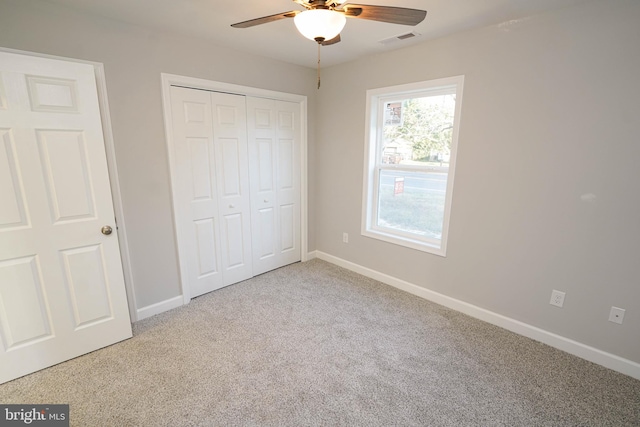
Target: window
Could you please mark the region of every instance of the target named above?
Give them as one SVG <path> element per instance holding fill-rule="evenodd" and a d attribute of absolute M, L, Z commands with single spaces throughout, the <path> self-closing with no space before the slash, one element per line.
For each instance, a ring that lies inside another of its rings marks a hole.
<path fill-rule="evenodd" d="M 462 96 L 463 76 L 455 77 L 367 91 L 367 119 L 362 235 L 440 255 L 445 257 L 453 184 L 453 180 Z"/>

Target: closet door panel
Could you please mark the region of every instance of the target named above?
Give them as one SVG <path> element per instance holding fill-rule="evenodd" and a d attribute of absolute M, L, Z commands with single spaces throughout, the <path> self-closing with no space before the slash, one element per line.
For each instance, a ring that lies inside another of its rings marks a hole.
<path fill-rule="evenodd" d="M 301 260 L 300 215 L 300 177 L 301 173 L 300 168 L 300 114 L 298 105 L 294 103 L 275 100 L 277 123 L 276 133 L 278 152 L 277 177 L 276 181 L 279 219 L 279 260 L 281 265 L 286 265 Z"/>
<path fill-rule="evenodd" d="M 176 207 L 176 225 L 179 245 L 187 282 L 182 285 L 189 287 L 189 293 L 192 298 L 224 286 L 221 270 L 219 216 L 217 181 L 214 167 L 215 161 L 211 100 L 210 93 L 183 88 L 171 87 L 174 159 L 176 164 L 175 176 L 174 203 Z"/>
<path fill-rule="evenodd" d="M 275 104 L 273 100 L 258 98 L 251 98 L 247 99 L 248 109 L 249 155 L 251 192 L 253 259 L 254 274 L 260 274 L 279 267 L 277 238 L 279 227 L 279 217 L 276 209 L 277 205 L 276 174 L 278 150 L 276 136 L 276 119 Z"/>
<path fill-rule="evenodd" d="M 299 165 L 300 153 L 299 116 L 297 104 L 266 99 L 249 97 L 247 101 L 248 108 L 249 152 L 251 191 L 253 255 L 254 274 L 259 274 L 300 260 L 300 169 Z"/>
<path fill-rule="evenodd" d="M 228 285 L 253 277 L 251 249 L 251 222 L 248 153 L 247 146 L 246 111 L 245 97 L 222 93 L 210 92 L 214 115 L 213 120 L 214 147 L 216 160 L 215 165 L 218 189 L 219 212 L 223 222 L 220 235 L 220 242 L 224 255 L 222 256 L 223 284 Z"/>

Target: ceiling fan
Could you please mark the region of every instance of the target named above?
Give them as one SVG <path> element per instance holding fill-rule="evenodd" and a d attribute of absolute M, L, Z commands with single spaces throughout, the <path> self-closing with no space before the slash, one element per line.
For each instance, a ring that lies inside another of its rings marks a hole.
<path fill-rule="evenodd" d="M 340 34 L 346 23 L 346 18 L 356 18 L 396 24 L 415 26 L 425 19 L 427 12 L 423 10 L 388 6 L 378 6 L 355 4 L 346 4 L 346 0 L 292 0 L 296 3 L 304 7 L 304 11 L 295 10 L 262 17 L 232 24 L 233 28 L 247 28 L 287 18 L 294 18 L 294 22 L 299 32 L 305 37 L 318 43 L 318 87 L 320 87 L 319 69 L 320 57 L 320 46 L 326 46 L 335 44 L 341 41 Z"/>
<path fill-rule="evenodd" d="M 304 7 L 306 11 L 299 11 L 295 10 L 257 18 L 230 25 L 235 28 L 247 28 L 287 18 L 294 18 L 296 26 L 305 37 L 324 45 L 334 44 L 340 41 L 339 34 L 346 22 L 346 17 L 372 20 L 382 22 L 414 26 L 425 20 L 427 12 L 422 10 L 398 7 L 351 4 L 344 4 L 346 0 L 292 0 L 296 3 Z"/>

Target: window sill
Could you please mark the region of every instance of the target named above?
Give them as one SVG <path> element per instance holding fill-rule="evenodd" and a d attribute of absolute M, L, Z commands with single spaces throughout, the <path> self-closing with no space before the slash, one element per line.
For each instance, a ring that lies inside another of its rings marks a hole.
<path fill-rule="evenodd" d="M 366 229 L 361 231 L 361 235 L 401 246 L 416 250 L 433 254 L 442 257 L 446 257 L 446 248 L 444 248 L 440 245 L 431 244 L 426 242 L 383 232 L 378 230 Z"/>

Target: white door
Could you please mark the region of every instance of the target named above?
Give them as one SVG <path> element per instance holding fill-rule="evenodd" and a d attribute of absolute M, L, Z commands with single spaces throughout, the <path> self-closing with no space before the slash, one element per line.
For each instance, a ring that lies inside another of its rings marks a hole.
<path fill-rule="evenodd" d="M 251 203 L 253 258 L 253 274 L 257 275 L 301 260 L 300 235 L 300 123 L 299 105 L 295 103 L 250 97 L 247 101 L 251 195 Z"/>
<path fill-rule="evenodd" d="M 94 70 L 91 65 L 0 52 L 0 382 L 4 382 L 131 337 L 131 330 L 108 175 Z M 109 236 L 100 232 L 105 225 L 115 230 Z"/>
<path fill-rule="evenodd" d="M 179 245 L 186 270 L 189 292 L 191 298 L 233 283 L 252 277 L 249 180 L 247 158 L 246 114 L 245 100 L 243 96 L 173 87 L 171 91 L 172 123 L 173 131 L 172 135 L 175 163 L 175 182 L 177 187 L 174 192 Z"/>

